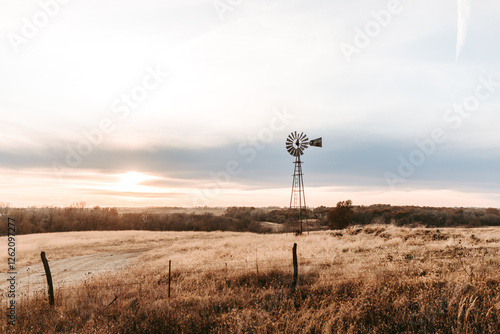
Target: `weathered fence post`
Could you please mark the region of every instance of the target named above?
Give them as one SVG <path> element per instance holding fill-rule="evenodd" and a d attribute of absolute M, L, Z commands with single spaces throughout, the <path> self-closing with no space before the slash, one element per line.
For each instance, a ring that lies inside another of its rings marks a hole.
<path fill-rule="evenodd" d="M 258 276 L 259 273 L 258 264 L 257 251 L 256 249 L 256 255 L 255 259 L 256 265 L 256 272 Z"/>
<path fill-rule="evenodd" d="M 168 288 L 168 299 L 170 299 L 171 294 L 170 290 L 171 286 L 171 260 L 169 260 L 169 271 Z"/>
<path fill-rule="evenodd" d="M 225 282 L 227 285 L 227 276 L 228 270 L 227 261 L 225 264 Z"/>
<path fill-rule="evenodd" d="M 293 248 L 293 265 L 294 269 L 292 287 L 292 293 L 295 292 L 298 282 L 298 271 L 297 252 L 297 245 L 298 244 L 294 243 Z"/>
<path fill-rule="evenodd" d="M 46 275 L 48 286 L 49 301 L 49 305 L 53 305 L 55 304 L 54 299 L 54 295 L 52 279 L 49 265 L 45 255 L 44 251 L 41 252 L 41 257 L 44 267 Z"/>

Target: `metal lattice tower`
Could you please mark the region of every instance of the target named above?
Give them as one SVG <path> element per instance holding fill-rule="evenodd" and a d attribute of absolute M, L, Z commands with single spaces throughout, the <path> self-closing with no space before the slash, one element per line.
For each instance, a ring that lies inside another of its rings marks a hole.
<path fill-rule="evenodd" d="M 302 211 L 307 209 L 306 203 L 303 179 L 302 165 L 301 167 L 302 161 L 300 160 L 300 156 L 296 156 L 294 172 L 292 186 L 292 190 L 290 202 L 290 209 L 298 209 L 299 216 L 298 219 L 300 223 L 300 231 L 302 234 Z"/>
<path fill-rule="evenodd" d="M 322 147 L 322 138 L 318 138 L 310 141 L 304 133 L 299 134 L 295 131 L 288 136 L 286 143 L 286 147 L 288 152 L 295 157 L 295 165 L 292 186 L 292 191 L 290 201 L 290 209 L 294 209 L 298 211 L 298 221 L 300 225 L 300 234 L 303 230 L 302 221 L 302 213 L 307 209 L 306 203 L 304 186 L 303 177 L 301 155 L 303 155 L 304 151 L 309 145 L 311 146 Z"/>

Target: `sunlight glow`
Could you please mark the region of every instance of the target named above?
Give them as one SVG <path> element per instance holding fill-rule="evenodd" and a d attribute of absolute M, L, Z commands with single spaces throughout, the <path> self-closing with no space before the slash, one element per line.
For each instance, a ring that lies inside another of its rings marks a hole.
<path fill-rule="evenodd" d="M 132 171 L 129 172 L 117 175 L 119 179 L 120 189 L 123 191 L 133 192 L 136 191 L 136 192 L 141 191 L 142 185 L 141 187 L 140 183 L 146 180 L 150 179 L 150 177 L 142 173 Z"/>

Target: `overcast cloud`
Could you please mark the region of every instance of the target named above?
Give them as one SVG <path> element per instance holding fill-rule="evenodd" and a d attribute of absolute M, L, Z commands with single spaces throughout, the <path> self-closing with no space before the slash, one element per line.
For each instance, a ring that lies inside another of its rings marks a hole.
<path fill-rule="evenodd" d="M 186 1 L 129 0 L 121 1 L 26 1 L 22 3 L 0 0 L 0 171 L 2 176 L 0 199 L 13 205 L 68 205 L 81 199 L 93 205 L 288 205 L 293 161 L 283 146 L 289 131 L 305 131 L 310 138 L 323 137 L 324 148 L 309 148 L 304 156 L 305 185 L 309 205 L 334 205 L 338 200 L 352 199 L 355 204 L 376 203 L 500 207 L 500 130 L 500 47 L 498 39 L 500 4 L 496 1 L 370 1 L 284 0 L 231 2 L 194 0 Z M 132 170 L 148 177 L 128 190 L 119 185 L 119 176 Z M 229 178 L 220 176 L 228 172 L 228 162 L 233 168 Z"/>

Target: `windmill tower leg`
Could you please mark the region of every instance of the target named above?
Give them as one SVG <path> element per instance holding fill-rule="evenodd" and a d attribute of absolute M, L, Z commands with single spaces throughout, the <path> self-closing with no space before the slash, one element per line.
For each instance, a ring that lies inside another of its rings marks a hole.
<path fill-rule="evenodd" d="M 303 230 L 302 221 L 302 211 L 306 209 L 306 204 L 304 187 L 303 178 L 302 168 L 301 166 L 302 162 L 300 156 L 296 156 L 294 172 L 292 186 L 292 190 L 290 202 L 290 209 L 298 209 L 298 219 L 300 226 L 300 233 L 302 234 Z"/>

